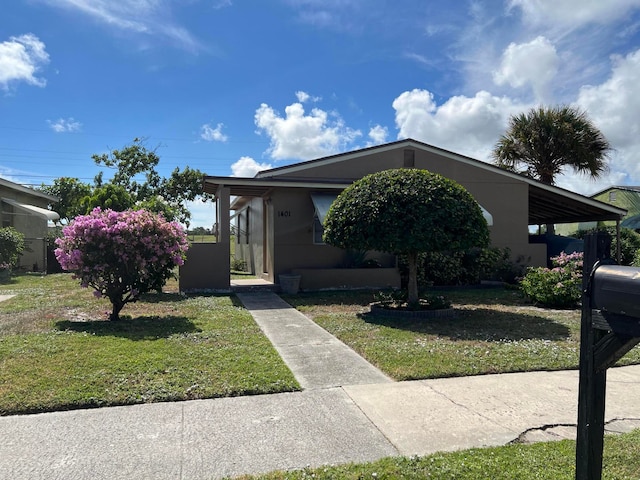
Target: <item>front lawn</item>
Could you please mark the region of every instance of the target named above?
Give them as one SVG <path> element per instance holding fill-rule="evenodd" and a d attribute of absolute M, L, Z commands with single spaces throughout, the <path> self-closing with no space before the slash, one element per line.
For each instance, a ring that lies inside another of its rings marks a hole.
<path fill-rule="evenodd" d="M 404 479 L 461 480 L 571 480 L 575 478 L 575 441 L 566 440 L 557 442 L 538 443 L 529 445 L 516 444 L 500 447 L 473 449 L 449 453 L 438 453 L 423 457 L 395 457 L 364 464 L 353 464 L 285 472 L 276 472 L 259 476 L 246 476 L 238 477 L 244 480 L 295 480 L 299 479 L 340 480 L 374 479 L 379 480 Z M 605 436 L 605 445 L 603 457 L 603 480 L 637 480 L 640 476 L 640 429 L 627 434 Z"/>
<path fill-rule="evenodd" d="M 552 310 L 530 306 L 518 291 L 500 288 L 439 290 L 434 293 L 450 298 L 458 312 L 458 317 L 423 320 L 401 320 L 385 317 L 374 317 L 369 314 L 368 304 L 376 299 L 372 292 L 337 292 L 305 293 L 283 297 L 287 301 L 396 380 L 405 380 L 538 370 L 577 369 L 579 364 L 579 352 L 580 310 Z M 640 348 L 636 347 L 620 361 L 621 365 L 640 363 Z"/>
<path fill-rule="evenodd" d="M 0 285 L 0 295 L 15 294 L 14 298 L 0 303 L 0 415 L 138 403 L 291 391 L 300 388 L 292 374 L 246 310 L 230 296 L 203 296 L 185 297 L 178 294 L 175 282 L 168 285 L 167 292 L 146 295 L 142 301 L 124 306 L 122 322 L 106 321 L 110 306 L 109 301 L 94 298 L 90 290 L 82 289 L 67 273 L 43 277 L 26 275 L 13 278 L 9 283 Z"/>

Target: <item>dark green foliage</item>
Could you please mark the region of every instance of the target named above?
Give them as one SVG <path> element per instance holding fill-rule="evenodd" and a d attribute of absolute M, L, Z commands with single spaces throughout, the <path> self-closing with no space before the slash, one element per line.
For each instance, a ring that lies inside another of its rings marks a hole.
<path fill-rule="evenodd" d="M 510 248 L 489 247 L 491 248 L 475 248 L 462 252 L 431 252 L 421 253 L 418 257 L 418 282 L 420 286 L 425 287 L 433 285 L 439 286 L 468 285 L 478 284 L 483 280 L 499 281 L 511 284 L 516 284 L 518 278 L 523 277 L 525 266 L 519 261 L 512 262 Z M 406 280 L 408 273 L 408 265 L 406 257 L 401 256 L 399 263 L 401 273 Z"/>
<path fill-rule="evenodd" d="M 341 193 L 331 206 L 324 225 L 324 238 L 326 242 L 345 249 L 366 250 L 375 250 L 397 254 L 430 251 L 454 251 L 463 250 L 476 246 L 487 246 L 489 238 L 488 229 L 479 207 L 471 195 L 460 185 L 440 175 L 423 170 L 411 169 L 396 169 L 371 174 L 356 182 Z"/>
<path fill-rule="evenodd" d="M 232 271 L 245 272 L 249 269 L 247 267 L 247 263 L 245 260 L 237 258 L 232 258 L 231 261 L 231 269 Z"/>
<path fill-rule="evenodd" d="M 620 265 L 628 266 L 634 264 L 634 258 L 640 247 L 640 234 L 633 230 L 628 228 L 620 227 L 620 242 L 621 256 Z M 616 228 L 612 226 L 607 227 L 599 227 L 591 230 L 579 231 L 570 236 L 583 239 L 589 233 L 600 231 L 608 233 L 612 237 L 611 254 L 612 259 L 616 259 L 617 245 L 617 241 Z"/>
<path fill-rule="evenodd" d="M 82 182 L 77 178 L 61 177 L 54 180 L 54 184 L 50 186 L 42 185 L 41 190 L 46 193 L 58 197 L 59 201 L 51 205 L 52 209 L 60 215 L 60 219 L 68 222 L 75 217 L 87 213 L 85 208 L 81 204 L 83 198 L 91 196 L 92 187 L 88 184 Z"/>
<path fill-rule="evenodd" d="M 462 251 L 475 247 L 486 247 L 489 242 L 489 231 L 479 205 L 461 185 L 440 175 L 425 170 L 411 169 L 392 169 L 368 175 L 359 180 L 343 191 L 331 205 L 324 224 L 324 238 L 327 243 L 344 249 L 365 251 L 372 250 L 407 256 L 409 265 L 408 304 L 417 304 L 418 296 L 416 266 L 418 254 L 422 252 L 451 252 Z"/>
<path fill-rule="evenodd" d="M 24 235 L 12 227 L 6 227 L 4 228 L 0 228 L 0 268 L 7 269 L 16 265 L 25 248 L 24 239 Z"/>
<path fill-rule="evenodd" d="M 84 208 L 84 214 L 89 214 L 94 208 L 99 207 L 103 209 L 109 209 L 120 212 L 133 208 L 135 202 L 134 197 L 122 186 L 108 183 L 100 187 L 96 187 L 91 195 L 84 198 L 81 203 Z"/>

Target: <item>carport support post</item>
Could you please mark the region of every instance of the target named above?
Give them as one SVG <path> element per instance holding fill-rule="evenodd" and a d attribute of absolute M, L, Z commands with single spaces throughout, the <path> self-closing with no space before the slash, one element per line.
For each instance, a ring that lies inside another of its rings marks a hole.
<path fill-rule="evenodd" d="M 221 259 L 221 264 L 218 266 L 229 275 L 226 283 L 228 287 L 230 280 L 230 235 L 230 189 L 228 186 L 220 185 L 217 190 L 216 195 L 216 205 L 217 237 L 217 242 L 226 253 Z"/>
<path fill-rule="evenodd" d="M 585 236 L 583 266 L 581 331 L 578 409 L 577 444 L 576 449 L 576 480 L 600 480 L 602 476 L 602 464 L 604 429 L 606 384 L 606 368 L 597 369 L 594 356 L 596 343 L 607 333 L 592 327 L 592 316 L 591 297 L 588 290 L 590 274 L 596 262 L 610 257 L 611 237 L 605 233 L 593 233 Z"/>

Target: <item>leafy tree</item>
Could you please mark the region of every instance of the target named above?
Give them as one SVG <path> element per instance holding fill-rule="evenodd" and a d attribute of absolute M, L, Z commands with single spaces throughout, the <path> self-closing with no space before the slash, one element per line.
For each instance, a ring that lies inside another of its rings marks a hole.
<path fill-rule="evenodd" d="M 92 188 L 89 184 L 81 182 L 78 178 L 66 177 L 61 177 L 54 180 L 53 185 L 48 186 L 43 184 L 39 189 L 45 193 L 58 197 L 60 200 L 50 207 L 60 215 L 60 219 L 68 222 L 76 216 L 87 213 L 85 208 L 82 205 L 82 199 L 92 194 Z"/>
<path fill-rule="evenodd" d="M 94 177 L 93 186 L 83 184 L 77 180 L 63 177 L 55 180 L 52 186 L 41 186 L 42 190 L 62 199 L 54 208 L 68 221 L 77 215 L 88 214 L 95 207 L 108 208 L 121 211 L 134 207 L 141 208 L 163 214 L 167 220 L 177 220 L 189 225 L 190 213 L 185 203 L 200 198 L 206 201 L 212 197 L 205 193 L 203 184 L 204 174 L 200 171 L 187 166 L 182 171 L 176 167 L 168 178 L 161 177 L 157 170 L 160 160 L 155 150 L 146 149 L 143 139 L 135 138 L 131 144 L 120 149 L 115 149 L 108 153 L 91 155 L 97 165 L 114 170 L 113 176 L 107 181 L 102 170 Z"/>
<path fill-rule="evenodd" d="M 103 165 L 115 170 L 113 177 L 108 183 L 104 183 L 102 172 L 94 179 L 96 187 L 111 184 L 123 187 L 132 197 L 134 202 L 157 213 L 164 213 L 169 220 L 178 220 L 189 225 L 190 213 L 185 204 L 186 201 L 192 201 L 199 197 L 206 199 L 211 198 L 203 191 L 203 184 L 204 174 L 200 171 L 187 166 L 182 171 L 176 167 L 168 178 L 161 177 L 157 171 L 160 159 L 155 150 L 150 150 L 145 147 L 143 139 L 136 138 L 131 145 L 126 146 L 119 150 L 116 149 L 107 154 L 95 155 L 91 156 L 97 165 Z"/>
<path fill-rule="evenodd" d="M 5 270 L 12 268 L 16 265 L 25 248 L 24 239 L 24 235 L 12 227 L 7 227 L 3 228 L 0 228 L 0 269 Z"/>
<path fill-rule="evenodd" d="M 152 195 L 155 195 L 162 180 L 155 169 L 161 160 L 154 150 L 148 150 L 144 145 L 144 140 L 136 138 L 131 145 L 126 146 L 119 150 L 115 149 L 107 154 L 95 154 L 91 156 L 97 165 L 103 165 L 115 170 L 112 178 L 109 183 L 122 187 L 136 199 L 145 199 Z"/>
<path fill-rule="evenodd" d="M 81 204 L 82 209 L 87 213 L 91 212 L 95 208 L 100 208 L 109 209 L 120 212 L 130 209 L 134 206 L 135 202 L 134 197 L 122 186 L 108 183 L 102 186 L 94 188 L 92 194 L 82 199 Z"/>
<path fill-rule="evenodd" d="M 493 150 L 493 156 L 496 163 L 500 167 L 520 173 L 550 185 L 554 185 L 556 176 L 562 173 L 563 167 L 569 167 L 577 172 L 586 174 L 595 179 L 607 170 L 606 160 L 611 148 L 609 142 L 590 120 L 585 112 L 570 106 L 548 108 L 540 107 L 510 118 L 507 131 L 499 140 Z"/>
<path fill-rule="evenodd" d="M 417 259 L 420 252 L 463 251 L 473 247 L 486 247 L 489 242 L 488 227 L 478 204 L 462 186 L 440 175 L 423 170 L 413 169 L 396 169 L 375 173 L 362 178 L 343 191 L 331 205 L 324 224 L 324 239 L 329 244 L 346 249 L 382 251 L 407 256 L 409 267 L 408 300 L 410 305 L 417 305 L 419 301 L 417 282 Z"/>
<path fill-rule="evenodd" d="M 120 312 L 126 303 L 137 301 L 142 294 L 154 290 L 160 290 L 172 273 L 174 267 L 183 263 L 188 245 L 186 235 L 178 223 L 166 221 L 163 217 L 144 210 L 119 212 L 97 208 L 88 215 L 77 217 L 63 229 L 63 237 L 57 240 L 56 257 L 63 269 L 74 273 L 74 278 L 80 279 L 81 287 L 92 287 L 97 297 L 108 297 L 113 307 L 109 319 L 118 321 Z"/>

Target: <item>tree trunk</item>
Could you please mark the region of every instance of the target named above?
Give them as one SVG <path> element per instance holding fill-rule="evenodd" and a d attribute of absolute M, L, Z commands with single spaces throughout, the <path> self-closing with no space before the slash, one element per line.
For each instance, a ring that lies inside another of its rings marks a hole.
<path fill-rule="evenodd" d="M 122 300 L 117 300 L 111 299 L 112 305 L 112 311 L 109 316 L 109 320 L 112 321 L 116 321 L 120 320 L 119 314 L 120 312 L 123 308 L 125 304 L 125 302 L 120 301 Z"/>
<path fill-rule="evenodd" d="M 408 286 L 407 285 L 408 295 L 407 300 L 409 305 L 416 305 L 419 303 L 419 299 L 417 279 L 417 265 L 418 253 L 409 253 L 408 256 L 409 271 Z"/>

